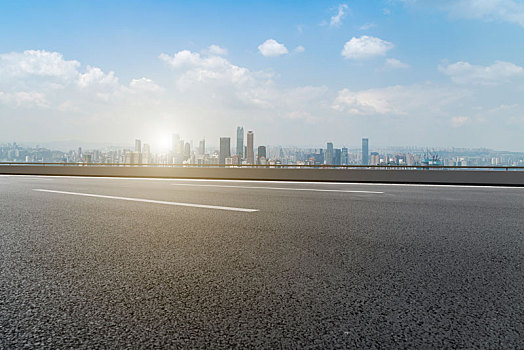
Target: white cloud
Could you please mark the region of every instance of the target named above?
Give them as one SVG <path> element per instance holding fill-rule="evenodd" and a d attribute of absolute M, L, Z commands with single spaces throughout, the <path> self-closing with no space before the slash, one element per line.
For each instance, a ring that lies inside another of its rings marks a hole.
<path fill-rule="evenodd" d="M 354 36 L 352 39 L 345 43 L 344 47 L 341 53 L 346 59 L 355 59 L 355 60 L 371 58 L 377 56 L 384 56 L 388 51 L 394 47 L 392 43 L 383 40 L 379 38 L 364 35 L 358 38 Z"/>
<path fill-rule="evenodd" d="M 158 85 L 152 80 L 148 78 L 142 77 L 144 78 L 136 79 L 132 79 L 129 85 L 130 89 L 134 92 L 136 93 L 153 92 L 159 92 L 164 90 L 163 88 Z"/>
<path fill-rule="evenodd" d="M 303 46 L 300 45 L 298 46 L 294 49 L 295 54 L 296 53 L 301 53 L 305 52 L 305 48 Z"/>
<path fill-rule="evenodd" d="M 390 114 L 399 114 L 402 112 L 394 107 L 391 102 L 383 92 L 375 90 L 361 91 L 354 92 L 347 89 L 343 89 L 339 93 L 334 102 L 333 107 L 335 110 L 348 112 L 349 114 L 356 115 Z"/>
<path fill-rule="evenodd" d="M 194 66 L 200 64 L 201 60 L 200 54 L 192 52 L 188 50 L 183 50 L 174 54 L 173 57 L 163 53 L 158 56 L 163 61 L 169 64 L 175 68 L 180 68 L 186 66 L 190 66 L 188 67 Z"/>
<path fill-rule="evenodd" d="M 497 20 L 513 23 L 524 27 L 524 4 L 522 1 L 508 0 L 460 0 L 446 5 L 447 9 L 451 16 L 462 18 L 469 18 L 482 19 L 490 21 Z"/>
<path fill-rule="evenodd" d="M 419 5 L 420 6 L 434 7 L 446 12 L 453 18 L 478 19 L 489 21 L 500 21 L 512 23 L 524 27 L 524 2 L 515 0 L 442 0 L 438 1 L 428 0 L 398 0 L 409 6 Z"/>
<path fill-rule="evenodd" d="M 258 46 L 259 51 L 263 56 L 270 57 L 274 57 L 282 55 L 289 53 L 288 52 L 287 48 L 282 44 L 273 39 L 269 39 L 265 41 L 265 42 Z"/>
<path fill-rule="evenodd" d="M 226 105 L 230 108 L 248 110 L 253 113 L 258 110 L 276 110 L 278 115 L 284 116 L 288 113 L 315 109 L 320 104 L 319 99 L 328 92 L 326 87 L 314 87 L 308 86 L 304 87 L 283 89 L 278 87 L 273 80 L 274 76 L 272 73 L 248 70 L 248 68 L 235 65 L 225 58 L 211 55 L 207 56 L 185 50 L 176 53 L 171 56 L 163 54 L 159 58 L 175 69 L 176 74 L 175 83 L 178 90 L 185 101 L 197 101 L 210 107 L 218 105 Z"/>
<path fill-rule="evenodd" d="M 16 52 L 0 55 L 0 88 L 1 93 L 0 104 L 18 108 L 25 107 L 38 108 L 63 111 L 68 110 L 80 110 L 84 113 L 90 113 L 98 109 L 97 104 L 119 103 L 127 99 L 134 91 L 145 86 L 145 82 L 140 80 L 132 80 L 129 86 L 121 84 L 113 71 L 105 73 L 100 67 L 87 66 L 84 70 L 77 60 L 65 60 L 61 53 L 42 50 L 27 50 L 22 52 Z M 136 104 L 146 100 L 135 96 L 131 102 Z M 153 82 L 149 81 L 150 87 Z"/>
<path fill-rule="evenodd" d="M 124 83 L 116 74 L 107 69 L 82 65 L 65 59 L 58 53 L 39 53 L 25 52 L 1 55 L 0 68 L 0 138 L 37 138 L 44 134 L 52 140 L 65 135 L 72 138 L 89 138 L 96 141 L 126 142 L 136 137 L 149 141 L 148 135 L 176 132 L 194 139 L 205 136 L 212 146 L 219 136 L 234 132 L 234 126 L 243 124 L 256 130 L 260 144 L 284 142 L 300 144 L 314 144 L 330 139 L 340 143 L 352 139 L 358 139 L 363 129 L 372 132 L 371 138 L 384 143 L 396 143 L 407 137 L 411 144 L 469 142 L 476 146 L 476 139 L 485 139 L 495 146 L 519 137 L 523 128 L 507 127 L 512 120 L 517 121 L 524 113 L 521 101 L 522 92 L 512 86 L 493 88 L 475 85 L 459 86 L 450 82 L 442 85 L 424 84 L 392 86 L 361 90 L 357 88 L 334 90 L 324 86 L 285 86 L 273 72 L 252 70 L 204 49 L 202 53 L 183 50 L 170 55 L 162 54 L 158 59 L 171 69 L 165 71 L 161 85 L 146 77 L 132 79 Z M 472 71 L 473 81 L 503 81 L 522 74 L 522 67 L 506 63 L 491 69 L 481 66 L 449 64 L 441 69 L 460 81 Z M 475 125 L 482 122 L 486 132 L 455 140 L 449 130 L 452 126 Z M 510 141 L 519 146 L 521 141 Z"/>
<path fill-rule="evenodd" d="M 460 61 L 446 66 L 440 66 L 439 70 L 450 77 L 452 81 L 458 84 L 496 85 L 501 83 L 508 82 L 516 78 L 524 76 L 524 68 L 509 62 L 498 61 L 489 66 L 473 65 L 467 62 Z"/>
<path fill-rule="evenodd" d="M 346 113 L 350 115 L 405 115 L 417 113 L 421 113 L 434 115 L 441 112 L 441 108 L 467 95 L 465 91 L 430 85 L 418 85 L 406 86 L 398 85 L 382 88 L 372 89 L 357 91 L 353 91 L 346 89 L 340 90 L 331 107 L 335 110 Z"/>
<path fill-rule="evenodd" d="M 80 63 L 74 60 L 65 60 L 62 54 L 55 52 L 50 52 L 43 50 L 27 50 L 23 52 L 14 52 L 0 55 L 0 77 L 4 78 L 11 77 L 41 76 L 46 77 L 52 77 L 69 78 L 76 77 L 78 68 Z"/>
<path fill-rule="evenodd" d="M 392 58 L 387 58 L 386 61 L 385 66 L 386 68 L 399 69 L 405 69 L 410 67 L 410 65 L 400 61 L 400 60 Z"/>
<path fill-rule="evenodd" d="M 214 44 L 213 44 L 208 47 L 208 52 L 213 55 L 226 56 L 228 53 L 227 49 L 226 49 Z"/>
<path fill-rule="evenodd" d="M 377 24 L 370 22 L 372 23 L 367 23 L 363 25 L 362 25 L 358 28 L 361 30 L 368 30 L 375 27 L 376 25 Z"/>
<path fill-rule="evenodd" d="M 18 92 L 8 93 L 0 92 L 0 103 L 6 104 L 16 108 L 22 107 L 27 108 L 35 107 L 44 108 L 49 108 L 49 103 L 44 94 L 40 92 L 30 91 L 20 91 Z"/>
<path fill-rule="evenodd" d="M 339 26 L 342 24 L 342 20 L 345 16 L 346 14 L 346 10 L 348 10 L 348 5 L 346 4 L 340 4 L 338 7 L 338 9 L 337 14 L 331 17 L 330 22 L 330 26 L 332 27 Z"/>
<path fill-rule="evenodd" d="M 183 50 L 176 53 L 172 56 L 166 54 L 162 54 L 158 57 L 175 69 L 179 69 L 182 73 L 177 82 L 178 87 L 182 89 L 189 89 L 196 84 L 209 83 L 213 82 L 214 86 L 218 85 L 231 84 L 239 85 L 247 83 L 254 78 L 252 73 L 246 68 L 237 66 L 231 63 L 226 59 L 222 57 L 214 55 L 206 56 L 202 57 L 199 53 L 192 52 L 188 50 Z"/>
<path fill-rule="evenodd" d="M 102 87 L 108 87 L 113 88 L 118 86 L 118 79 L 112 71 L 108 73 L 104 73 L 100 68 L 96 67 L 87 66 L 86 73 L 82 74 L 79 74 L 78 81 L 78 85 L 83 88 L 95 86 Z"/>
<path fill-rule="evenodd" d="M 452 118 L 451 119 L 451 124 L 454 128 L 458 128 L 463 126 L 471 122 L 471 118 L 466 116 L 457 116 Z"/>

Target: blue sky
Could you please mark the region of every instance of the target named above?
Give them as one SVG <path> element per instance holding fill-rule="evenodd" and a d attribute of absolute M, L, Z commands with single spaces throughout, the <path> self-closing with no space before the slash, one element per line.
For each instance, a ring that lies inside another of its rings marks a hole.
<path fill-rule="evenodd" d="M 204 137 L 212 144 L 221 136 L 234 136 L 236 125 L 255 130 L 257 144 L 322 145 L 331 140 L 338 145 L 357 146 L 361 137 L 369 137 L 372 145 L 452 146 L 523 150 L 524 110 L 521 97 L 524 92 L 524 2 L 516 0 L 399 0 L 361 1 L 149 1 L 0 1 L 0 142 L 44 142 L 70 140 L 127 143 L 138 137 L 160 147 L 172 132 L 195 141 Z"/>

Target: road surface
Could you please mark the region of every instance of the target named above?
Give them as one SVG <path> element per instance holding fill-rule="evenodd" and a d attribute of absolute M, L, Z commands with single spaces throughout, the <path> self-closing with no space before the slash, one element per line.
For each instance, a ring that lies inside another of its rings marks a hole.
<path fill-rule="evenodd" d="M 524 348 L 524 188 L 269 182 L 15 176 L 0 176 L 0 348 L 251 348 Z"/>

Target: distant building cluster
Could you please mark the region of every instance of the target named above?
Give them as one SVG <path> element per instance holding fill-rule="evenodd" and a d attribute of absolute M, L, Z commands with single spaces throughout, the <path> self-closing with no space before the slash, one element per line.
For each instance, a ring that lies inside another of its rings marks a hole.
<path fill-rule="evenodd" d="M 345 147 L 335 148 L 333 142 L 327 142 L 325 148 L 310 148 L 255 145 L 255 132 L 249 129 L 246 133 L 240 125 L 236 130 L 236 139 L 232 141 L 230 137 L 220 137 L 217 148 L 207 147 L 205 139 L 200 140 L 196 148 L 192 141 L 185 141 L 177 134 L 172 134 L 169 150 L 161 152 L 153 153 L 149 144 L 136 139 L 133 148 L 111 148 L 83 150 L 82 147 L 66 152 L 50 150 L 42 147 L 26 147 L 13 143 L 0 145 L 0 161 L 38 163 L 46 162 L 81 163 L 126 164 L 141 165 L 145 164 L 218 165 L 230 166 L 239 165 L 326 165 L 332 166 L 373 165 L 429 166 L 433 165 L 456 166 L 524 166 L 524 153 L 516 152 L 496 151 L 485 149 L 468 149 L 446 148 L 434 150 L 412 147 L 371 148 L 369 138 L 362 138 L 360 148 L 352 148 Z"/>

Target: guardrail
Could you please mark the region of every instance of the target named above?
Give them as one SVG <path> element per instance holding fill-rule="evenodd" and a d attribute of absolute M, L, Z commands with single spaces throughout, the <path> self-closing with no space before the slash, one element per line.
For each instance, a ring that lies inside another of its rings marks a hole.
<path fill-rule="evenodd" d="M 353 165 L 346 166 L 330 165 L 315 166 L 311 165 L 228 165 L 208 164 L 204 165 L 180 164 L 118 164 L 96 163 L 11 163 L 0 163 L 0 174 L 9 175 L 83 176 L 92 177 L 125 177 L 199 179 L 288 181 L 394 183 L 425 184 L 493 185 L 504 186 L 524 186 L 524 167 L 499 167 L 491 166 L 479 167 L 425 166 L 375 166 Z"/>
<path fill-rule="evenodd" d="M 482 170 L 505 171 L 524 171 L 524 166 L 446 166 L 424 165 L 324 165 L 309 165 L 287 164 L 193 164 L 172 164 L 150 163 L 134 164 L 136 163 L 68 163 L 46 162 L 0 162 L 0 165 L 22 166 L 27 165 L 34 166 L 38 165 L 45 166 L 80 166 L 78 167 L 93 166 L 124 167 L 145 167 L 178 168 L 281 168 L 298 169 L 303 168 L 326 169 L 382 169 L 429 170 Z"/>

